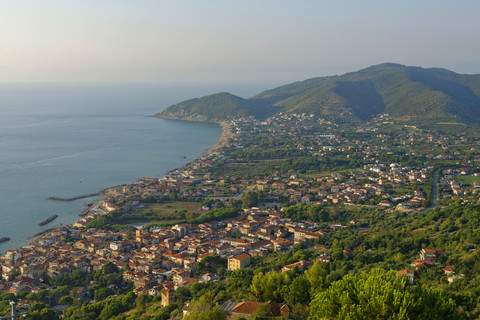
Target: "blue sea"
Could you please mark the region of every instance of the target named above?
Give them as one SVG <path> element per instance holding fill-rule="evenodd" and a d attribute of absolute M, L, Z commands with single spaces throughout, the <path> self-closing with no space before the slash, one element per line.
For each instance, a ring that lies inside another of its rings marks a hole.
<path fill-rule="evenodd" d="M 10 241 L 0 244 L 0 254 L 28 243 L 31 236 L 53 226 L 70 224 L 79 219 L 78 215 L 93 198 L 66 202 L 47 200 L 50 196 L 70 197 L 92 193 L 111 186 L 130 183 L 141 177 L 163 177 L 169 170 L 180 167 L 193 160 L 214 145 L 221 135 L 221 128 L 218 124 L 179 121 L 154 118 L 152 115 L 177 102 L 221 91 L 227 91 L 247 98 L 272 86 L 267 84 L 244 85 L 240 84 L 168 84 L 44 84 L 40 85 L 12 84 L 1 84 L 0 92 L 0 237 L 11 237 Z M 56 213 L 59 217 L 48 225 L 41 227 L 37 223 Z"/>

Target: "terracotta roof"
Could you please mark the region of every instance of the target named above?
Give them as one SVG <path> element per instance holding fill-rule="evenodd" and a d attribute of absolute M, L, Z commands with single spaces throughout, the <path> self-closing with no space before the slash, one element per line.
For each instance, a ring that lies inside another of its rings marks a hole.
<path fill-rule="evenodd" d="M 250 315 L 254 313 L 257 309 L 260 304 L 261 303 L 248 301 L 247 302 L 243 302 L 236 305 L 231 311 L 233 313 L 247 314 Z"/>
<path fill-rule="evenodd" d="M 410 275 L 414 274 L 414 271 L 408 269 L 404 269 L 402 270 L 397 272 L 396 274 L 399 275 Z"/>
<path fill-rule="evenodd" d="M 240 254 L 232 258 L 233 259 L 235 259 L 241 261 L 247 259 L 251 257 L 250 255 L 246 253 L 241 253 L 243 254 Z"/>

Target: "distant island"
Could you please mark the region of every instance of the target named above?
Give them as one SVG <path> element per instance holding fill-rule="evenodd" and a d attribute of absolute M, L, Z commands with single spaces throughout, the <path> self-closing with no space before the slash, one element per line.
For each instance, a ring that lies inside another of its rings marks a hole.
<path fill-rule="evenodd" d="M 347 123 L 359 123 L 368 121 L 376 116 L 387 114 L 395 120 L 418 124 L 446 122 L 476 123 L 480 121 L 480 75 L 462 75 L 445 69 L 416 67 L 390 63 L 386 63 L 342 75 L 314 78 L 286 85 L 270 90 L 265 91 L 248 99 L 243 98 L 224 92 L 185 101 L 171 106 L 155 116 L 163 118 L 202 121 L 219 121 L 232 120 L 250 116 L 260 120 L 281 112 L 289 114 L 308 113 L 329 120 L 341 121 Z"/>

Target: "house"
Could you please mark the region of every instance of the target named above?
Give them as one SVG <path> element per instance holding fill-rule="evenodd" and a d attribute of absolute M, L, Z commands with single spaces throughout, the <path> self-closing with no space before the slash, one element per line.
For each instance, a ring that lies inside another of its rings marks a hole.
<path fill-rule="evenodd" d="M 422 267 L 427 268 L 427 269 L 433 266 L 435 264 L 429 260 L 425 260 L 419 259 L 420 260 L 416 260 L 410 264 L 413 268 L 414 266 L 417 271 L 420 267 Z"/>
<path fill-rule="evenodd" d="M 173 275 L 172 279 L 175 284 L 179 284 L 185 281 L 190 276 L 190 272 L 189 272 L 185 270 L 184 271 L 180 271 Z"/>
<path fill-rule="evenodd" d="M 156 296 L 159 295 L 162 291 L 163 286 L 159 285 L 155 286 L 149 289 L 148 294 L 152 296 Z"/>
<path fill-rule="evenodd" d="M 444 274 L 447 275 L 453 274 L 453 266 L 446 266 L 443 270 Z"/>
<path fill-rule="evenodd" d="M 232 270 L 231 271 L 239 269 L 244 268 L 249 265 L 250 265 L 251 256 L 247 253 L 243 253 L 228 259 L 228 270 Z"/>
<path fill-rule="evenodd" d="M 241 317 L 248 318 L 252 318 L 254 313 L 255 313 L 260 304 L 261 303 L 257 302 L 245 301 L 247 302 L 242 302 L 237 304 L 231 311 L 232 316 L 235 318 Z"/>
<path fill-rule="evenodd" d="M 246 301 L 237 304 L 231 311 L 232 316 L 234 319 L 243 317 L 249 319 L 254 319 L 253 315 L 257 310 L 259 306 L 263 304 L 259 302 Z M 293 309 L 287 304 L 267 302 L 270 310 L 268 318 L 275 317 L 283 317 L 285 318 L 289 316 Z"/>
<path fill-rule="evenodd" d="M 306 270 L 312 266 L 312 262 L 307 261 L 305 260 L 301 260 L 301 261 L 288 265 L 284 266 L 281 271 L 284 272 L 292 270 L 296 267 L 301 270 Z"/>
<path fill-rule="evenodd" d="M 321 263 L 328 263 L 333 261 L 330 255 L 326 254 L 323 254 L 318 257 L 318 261 Z"/>
<path fill-rule="evenodd" d="M 399 271 L 395 274 L 398 276 L 403 276 L 408 278 L 410 283 L 414 283 L 414 271 L 408 269 L 404 269 Z"/>
<path fill-rule="evenodd" d="M 276 238 L 278 239 L 274 240 L 271 241 L 274 247 L 274 250 L 279 252 L 289 250 L 294 244 L 294 242 L 292 240 L 283 238 Z"/>
<path fill-rule="evenodd" d="M 437 262 L 436 261 L 439 255 L 443 254 L 443 252 L 433 249 L 422 249 L 420 253 L 420 258 L 421 260 L 425 260 L 433 262 Z"/>
<path fill-rule="evenodd" d="M 212 273 L 207 273 L 200 277 L 199 280 L 203 282 L 209 282 L 213 281 L 218 280 L 219 277 L 216 274 Z"/>
<path fill-rule="evenodd" d="M 175 298 L 174 291 L 170 289 L 166 289 L 161 292 L 162 301 L 162 306 L 166 307 L 167 306 L 175 302 Z"/>
<path fill-rule="evenodd" d="M 294 229 L 294 238 L 297 239 L 303 239 L 301 238 L 310 239 L 316 239 L 320 238 L 325 235 L 325 232 L 321 231 L 317 231 L 313 232 L 302 230 Z"/>
<path fill-rule="evenodd" d="M 342 252 L 345 258 L 349 258 L 353 253 L 354 252 L 350 249 L 344 249 Z"/>

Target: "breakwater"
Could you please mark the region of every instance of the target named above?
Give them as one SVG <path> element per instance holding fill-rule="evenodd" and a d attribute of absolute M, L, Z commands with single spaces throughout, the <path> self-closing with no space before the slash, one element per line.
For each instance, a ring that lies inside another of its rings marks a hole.
<path fill-rule="evenodd" d="M 51 216 L 37 224 L 40 226 L 46 225 L 47 224 L 54 220 L 59 216 L 57 215 L 51 215 Z"/>
<path fill-rule="evenodd" d="M 71 201 L 97 196 L 101 195 L 100 194 L 100 192 L 95 192 L 97 193 L 94 193 L 83 195 L 73 197 L 69 198 L 65 197 L 58 197 L 54 196 L 46 198 L 49 200 L 64 201 Z"/>

